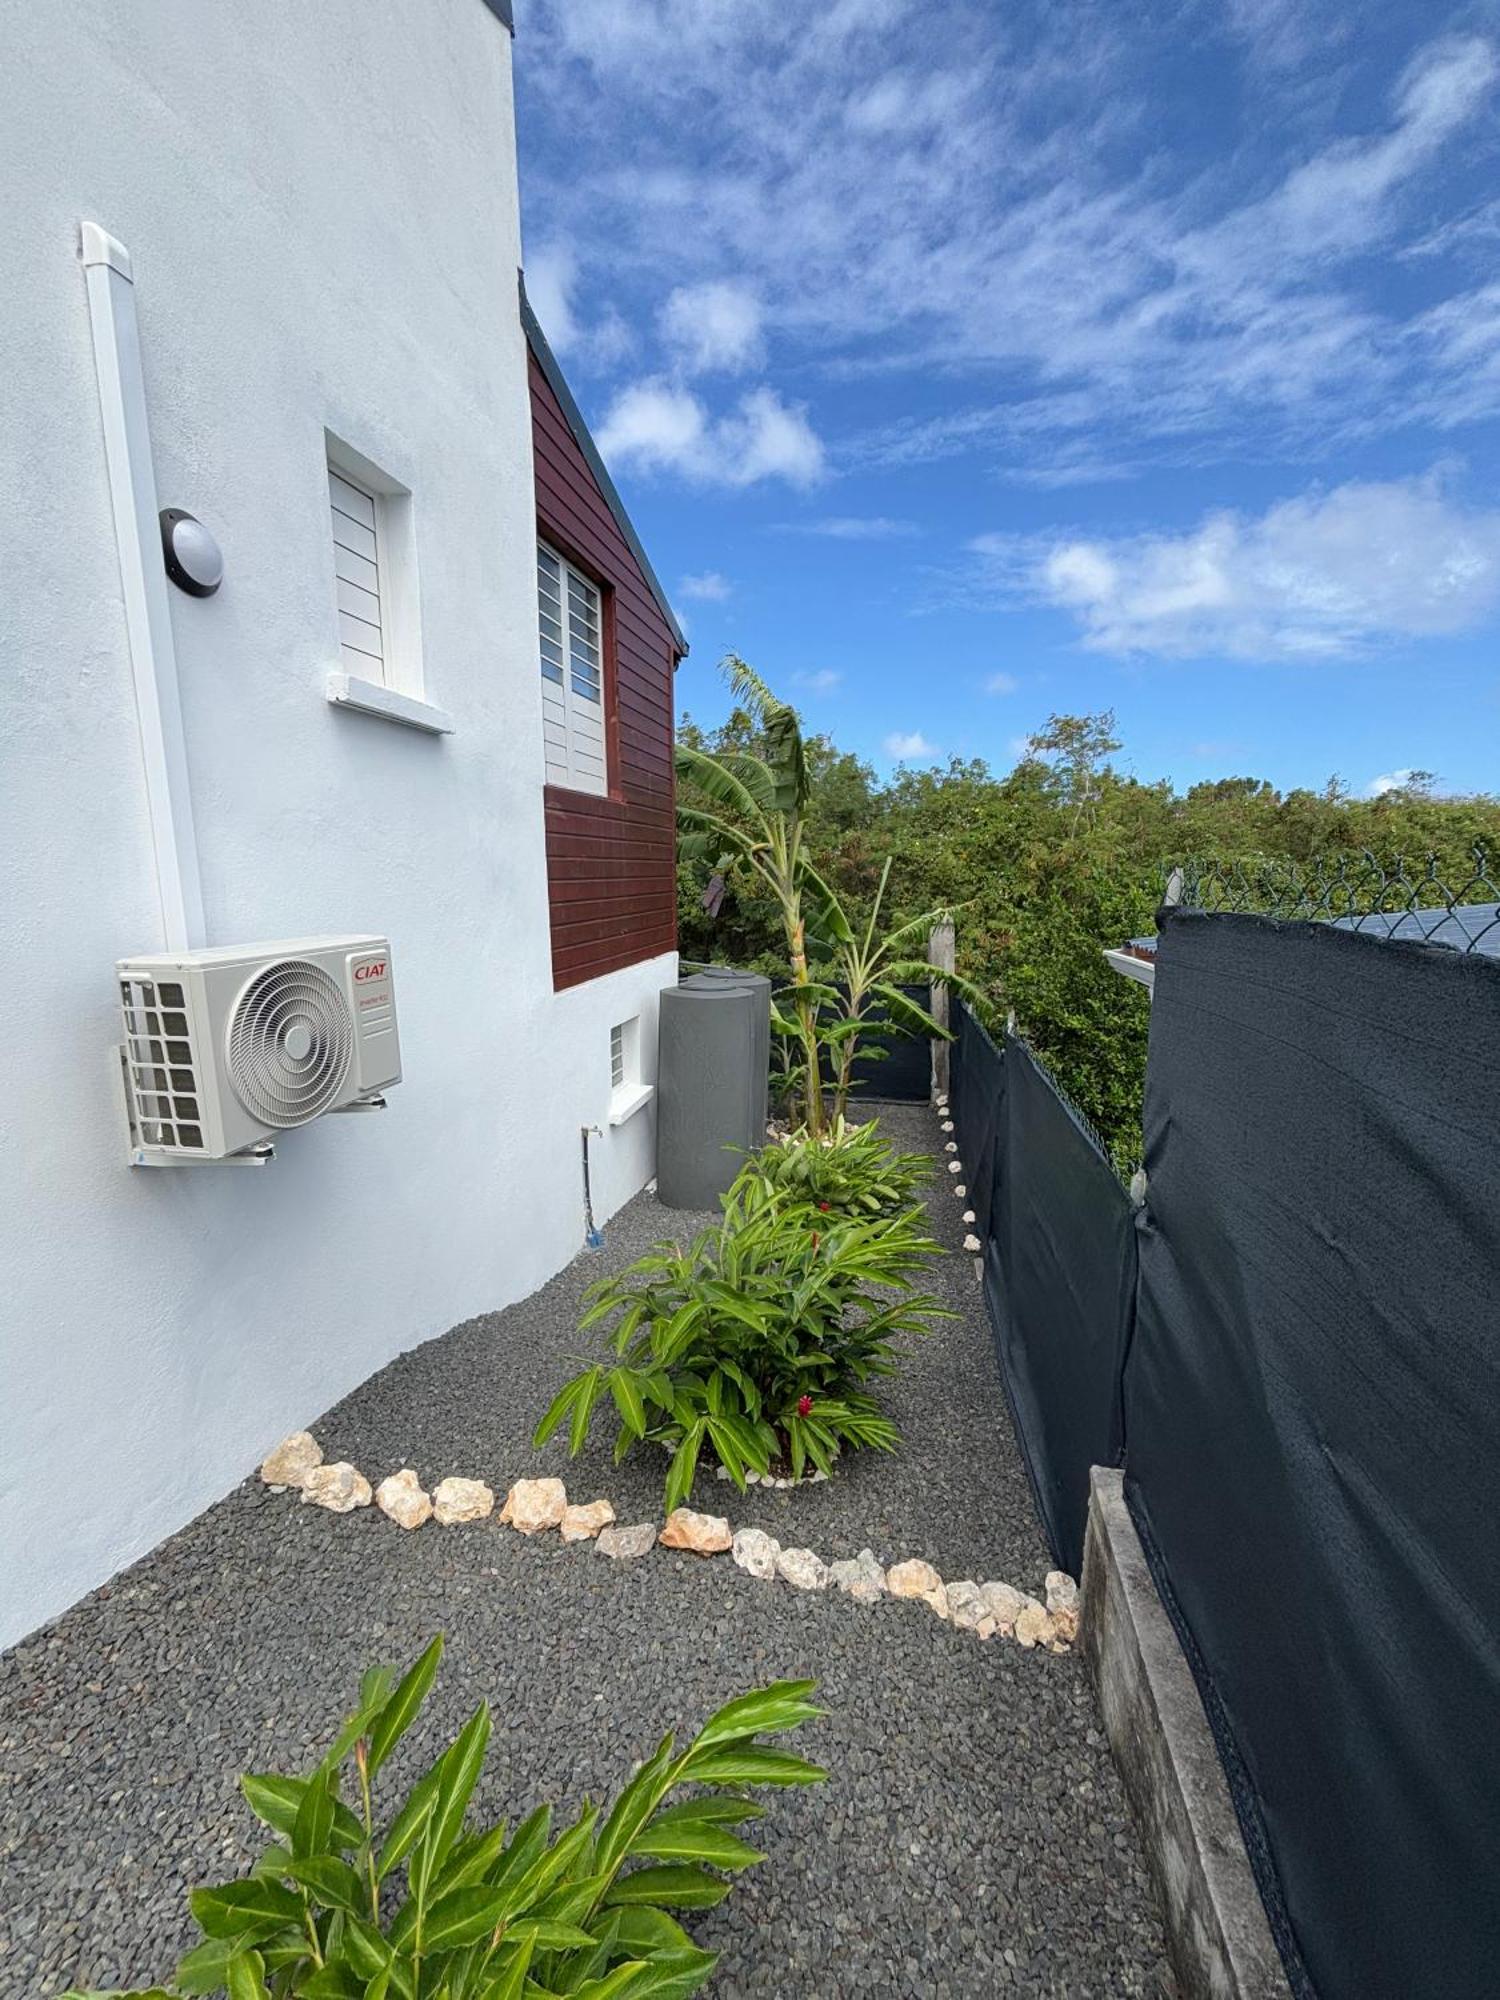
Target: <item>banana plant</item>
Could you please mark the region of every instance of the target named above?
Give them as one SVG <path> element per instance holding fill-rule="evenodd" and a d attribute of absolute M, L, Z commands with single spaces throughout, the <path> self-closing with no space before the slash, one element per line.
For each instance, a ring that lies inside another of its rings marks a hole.
<path fill-rule="evenodd" d="M 852 923 L 831 885 L 818 880 L 818 928 L 828 1010 L 832 1016 L 818 1031 L 832 1052 L 833 1088 L 832 1116 L 837 1122 L 845 1117 L 851 1092 L 854 1066 L 863 1044 L 889 1026 L 911 1035 L 952 1040 L 951 1034 L 903 990 L 904 986 L 941 984 L 982 1012 L 986 1004 L 981 991 L 961 975 L 931 965 L 919 951 L 937 923 L 951 919 L 953 911 L 939 906 L 881 934 L 878 928 L 892 864 L 888 856 L 868 917 L 861 928 Z"/>
<path fill-rule="evenodd" d="M 190 1908 L 205 1939 L 178 1964 L 173 1984 L 113 1994 L 68 1992 L 60 2000 L 171 2000 L 226 1991 L 230 2000 L 645 2000 L 686 2000 L 708 1981 L 718 1954 L 700 1949 L 669 1911 L 711 1909 L 729 1894 L 732 1876 L 766 1858 L 733 1829 L 763 1814 L 747 1788 L 811 1785 L 826 1776 L 819 1767 L 758 1739 L 793 1729 L 825 1712 L 809 1701 L 815 1682 L 777 1682 L 728 1702 L 681 1751 L 667 1734 L 605 1813 L 587 1802 L 571 1825 L 554 1839 L 551 1807 L 541 1806 L 515 1828 L 465 1824 L 492 1728 L 488 1704 L 483 1702 L 382 1829 L 377 1830 L 372 1791 L 380 1768 L 415 1719 L 432 1685 L 443 1649 L 438 1636 L 398 1682 L 391 1668 L 372 1669 L 361 1681 L 359 1702 L 318 1764 L 308 1775 L 250 1774 L 240 1780 L 245 1801 L 274 1837 L 246 1878 L 191 1891 Z M 352 1759 L 355 1781 L 346 1799 L 344 1772 Z M 691 1785 L 693 1795 L 669 1805 L 671 1793 Z"/>
<path fill-rule="evenodd" d="M 824 1110 L 819 1053 L 819 1008 L 834 998 L 831 989 L 811 978 L 804 899 L 810 889 L 821 908 L 829 892 L 806 857 L 804 817 L 810 791 L 800 721 L 795 710 L 775 697 L 749 665 L 732 654 L 721 664 L 732 693 L 760 726 L 765 754 L 709 753 L 681 744 L 676 750 L 676 775 L 690 796 L 679 798 L 677 813 L 684 857 L 713 859 L 721 872 L 738 864 L 755 872 L 775 900 L 783 926 L 793 982 L 777 998 L 791 1007 L 790 1021 L 778 1021 L 801 1045 L 802 1063 L 797 1073 L 808 1129 L 818 1135 L 824 1127 Z"/>

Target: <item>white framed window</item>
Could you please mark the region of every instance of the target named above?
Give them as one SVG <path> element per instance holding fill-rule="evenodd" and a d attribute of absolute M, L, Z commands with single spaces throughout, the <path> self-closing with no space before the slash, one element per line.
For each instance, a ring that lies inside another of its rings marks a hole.
<path fill-rule="evenodd" d="M 602 595 L 597 585 L 544 542 L 537 543 L 539 637 L 543 700 L 544 773 L 549 783 L 598 795 L 607 795 L 608 782 L 603 693 L 604 672 Z"/>
<path fill-rule="evenodd" d="M 609 1121 L 612 1126 L 620 1125 L 651 1099 L 654 1089 L 642 1079 L 640 1020 L 638 1016 L 613 1026 L 610 1032 L 610 1069 L 611 1081 Z"/>
<path fill-rule="evenodd" d="M 440 734 L 452 730 L 451 719 L 425 699 L 412 497 L 410 491 L 364 455 L 330 433 L 325 433 L 328 509 L 339 647 L 338 671 L 329 675 L 329 700 Z"/>

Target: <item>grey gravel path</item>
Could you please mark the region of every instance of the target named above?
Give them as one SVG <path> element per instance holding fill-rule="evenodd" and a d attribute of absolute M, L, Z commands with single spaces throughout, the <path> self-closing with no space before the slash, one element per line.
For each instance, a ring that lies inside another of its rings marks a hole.
<path fill-rule="evenodd" d="M 727 1561 L 657 1553 L 633 1566 L 487 1524 L 407 1535 L 372 1510 L 341 1519 L 246 1482 L 169 1542 L 0 1660 L 0 1997 L 35 2000 L 69 1984 L 150 1983 L 191 1939 L 184 1886 L 247 1864 L 257 1841 L 234 1784 L 242 1768 L 294 1768 L 323 1744 L 367 1663 L 409 1658 L 436 1629 L 449 1635 L 445 1670 L 399 1775 L 411 1776 L 482 1695 L 497 1709 L 490 1763 L 478 1804 L 498 1814 L 612 1792 L 668 1723 L 694 1724 L 729 1694 L 776 1675 L 817 1676 L 830 1715 L 802 1738 L 831 1774 L 825 1787 L 772 1802 L 755 1835 L 770 1857 L 692 1930 L 724 1955 L 712 1992 L 721 2000 L 828 2000 L 828 1996 L 1171 1996 L 1161 1929 L 1135 1836 L 1080 1663 L 952 1632 L 917 1603 L 868 1607 L 754 1581 Z M 1036 1589 L 1049 1563 L 1007 1421 L 971 1261 L 946 1256 L 934 1285 L 962 1313 L 922 1347 L 887 1399 L 906 1436 L 899 1459 L 861 1455 L 825 1486 L 740 1500 L 726 1484 L 700 1477 L 694 1504 L 838 1558 L 869 1544 L 884 1561 L 920 1554 L 950 1577 L 1001 1578 Z M 576 1499 L 610 1496 L 622 1522 L 660 1516 L 655 1465 L 615 1467 L 602 1443 L 571 1464 L 556 1445 L 537 1460 L 527 1436 L 574 1354 L 578 1295 L 600 1271 L 693 1224 L 642 1196 L 610 1224 L 604 1253 L 582 1257 L 537 1295 L 403 1355 L 312 1426 L 330 1459 L 348 1455 L 373 1479 L 410 1462 L 430 1485 L 447 1472 L 483 1476 L 501 1492 L 513 1477 L 556 1470 Z M 924 1108 L 888 1107 L 881 1119 L 907 1145 L 936 1148 L 936 1125 Z M 937 1233 L 957 1251 L 962 1206 L 944 1185 L 932 1199 Z"/>

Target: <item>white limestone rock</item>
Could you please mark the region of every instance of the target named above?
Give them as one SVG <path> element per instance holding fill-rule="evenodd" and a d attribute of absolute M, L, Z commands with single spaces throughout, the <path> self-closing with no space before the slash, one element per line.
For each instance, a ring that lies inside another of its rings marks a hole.
<path fill-rule="evenodd" d="M 439 1482 L 433 1493 L 433 1510 L 435 1519 L 443 1526 L 463 1524 L 488 1517 L 494 1509 L 494 1492 L 486 1483 L 472 1478 L 450 1476 Z"/>
<path fill-rule="evenodd" d="M 1017 1617 L 1030 1600 L 1022 1593 L 1005 1582 L 986 1582 L 980 1586 L 980 1594 L 988 1616 L 994 1620 L 996 1628 L 1003 1637 L 1013 1635 Z"/>
<path fill-rule="evenodd" d="M 685 1507 L 679 1507 L 669 1515 L 658 1539 L 662 1547 L 687 1550 L 705 1557 L 729 1550 L 733 1541 L 733 1534 L 726 1519 L 695 1512 Z"/>
<path fill-rule="evenodd" d="M 950 1620 L 957 1629 L 977 1631 L 988 1620 L 993 1628 L 980 1586 L 971 1580 L 961 1580 L 945 1585 Z"/>
<path fill-rule="evenodd" d="M 657 1529 L 655 1523 L 647 1522 L 626 1527 L 608 1526 L 600 1532 L 594 1544 L 596 1553 L 617 1560 L 637 1560 L 649 1554 L 657 1539 Z"/>
<path fill-rule="evenodd" d="M 967 1189 L 965 1185 L 959 1184 L 953 1191 L 956 1197 L 961 1199 L 966 1197 L 967 1193 Z"/>
<path fill-rule="evenodd" d="M 405 1467 L 381 1481 L 375 1491 L 375 1502 L 384 1514 L 405 1530 L 414 1530 L 425 1524 L 433 1515 L 433 1504 L 430 1496 L 422 1487 L 414 1469 Z"/>
<path fill-rule="evenodd" d="M 982 1250 L 981 1240 L 975 1235 L 971 1233 L 964 1237 L 963 1248 L 966 1252 L 978 1255 Z"/>
<path fill-rule="evenodd" d="M 322 1449 L 309 1432 L 297 1431 L 285 1438 L 265 1459 L 259 1470 L 260 1479 L 274 1490 L 281 1491 L 291 1487 L 301 1489 L 308 1474 L 323 1462 Z"/>
<path fill-rule="evenodd" d="M 781 1553 L 781 1545 L 775 1538 L 759 1529 L 751 1527 L 738 1530 L 732 1538 L 731 1550 L 734 1563 L 758 1579 L 768 1580 L 775 1577 L 777 1561 Z"/>
<path fill-rule="evenodd" d="M 615 1520 L 614 1509 L 609 1501 L 601 1499 L 585 1505 L 570 1505 L 565 1509 L 560 1525 L 561 1538 L 570 1543 L 594 1538 Z"/>
<path fill-rule="evenodd" d="M 952 1133 L 955 1129 L 954 1122 L 950 1119 L 946 1119 L 942 1121 L 940 1129 L 945 1133 Z"/>
<path fill-rule="evenodd" d="M 301 1488 L 303 1503 L 317 1505 L 340 1515 L 371 1505 L 372 1491 L 369 1481 L 348 1461 L 340 1461 L 330 1465 L 318 1465 L 307 1472 Z"/>
<path fill-rule="evenodd" d="M 948 1162 L 948 1171 L 952 1174 L 959 1174 L 962 1170 L 962 1165 L 958 1160 L 954 1159 Z"/>
<path fill-rule="evenodd" d="M 567 1509 L 567 1498 L 564 1481 L 554 1478 L 517 1480 L 509 1489 L 499 1520 L 530 1536 L 560 1526 Z"/>
<path fill-rule="evenodd" d="M 1045 1606 L 1052 1618 L 1056 1637 L 1059 1641 L 1070 1644 L 1078 1637 L 1080 1603 L 1078 1583 L 1065 1572 L 1054 1571 L 1047 1574 L 1045 1581 Z"/>
<path fill-rule="evenodd" d="M 782 1549 L 776 1560 L 777 1574 L 784 1580 L 801 1590 L 824 1590 L 828 1587 L 829 1575 L 827 1567 L 815 1553 L 805 1548 Z"/>
<path fill-rule="evenodd" d="M 887 1593 L 886 1572 L 867 1547 L 855 1559 L 836 1561 L 828 1567 L 829 1584 L 861 1603 L 874 1603 Z"/>
<path fill-rule="evenodd" d="M 944 1151 L 950 1154 L 957 1154 L 958 1148 L 955 1141 L 950 1140 L 945 1143 Z"/>
<path fill-rule="evenodd" d="M 1029 1650 L 1040 1644 L 1047 1645 L 1056 1638 L 1052 1617 L 1036 1599 L 1028 1599 L 1015 1619 L 1015 1637 L 1021 1648 Z"/>
<path fill-rule="evenodd" d="M 947 1595 L 942 1579 L 932 1565 L 919 1559 L 910 1559 L 892 1566 L 887 1572 L 887 1588 L 892 1596 L 919 1599 L 928 1605 L 939 1617 L 947 1619 L 949 1615 Z"/>
<path fill-rule="evenodd" d="M 965 1210 L 962 1217 L 964 1224 L 971 1226 L 975 1224 L 977 1219 L 975 1212 L 971 1210 Z"/>

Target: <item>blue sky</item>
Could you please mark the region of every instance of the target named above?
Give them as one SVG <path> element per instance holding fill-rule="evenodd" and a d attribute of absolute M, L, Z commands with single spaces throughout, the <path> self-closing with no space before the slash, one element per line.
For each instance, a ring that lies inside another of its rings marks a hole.
<path fill-rule="evenodd" d="M 516 61 L 526 267 L 531 296 L 690 638 L 680 703 L 705 721 L 724 711 L 716 661 L 735 648 L 834 738 L 879 766 L 980 754 L 1002 770 L 1050 711 L 1117 710 L 1129 768 L 1183 785 L 1232 772 L 1319 786 L 1333 771 L 1363 792 L 1414 766 L 1437 771 L 1441 790 L 1500 788 L 1500 0 L 1451 9 L 1441 0 L 1013 0 L 518 0 Z"/>

